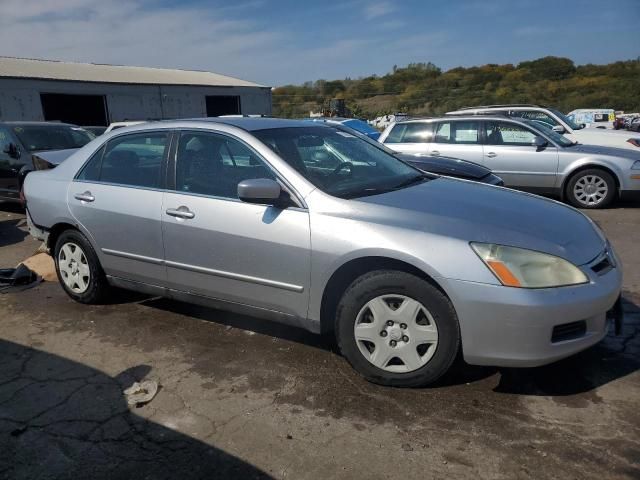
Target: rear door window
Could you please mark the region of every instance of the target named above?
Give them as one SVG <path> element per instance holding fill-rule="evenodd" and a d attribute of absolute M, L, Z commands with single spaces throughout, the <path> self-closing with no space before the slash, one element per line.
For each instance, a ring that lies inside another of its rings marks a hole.
<path fill-rule="evenodd" d="M 431 123 L 414 122 L 408 123 L 396 124 L 388 136 L 384 143 L 430 143 L 432 140 L 432 134 L 433 132 Z"/>
<path fill-rule="evenodd" d="M 154 132 L 134 134 L 114 138 L 95 153 L 87 163 L 77 178 L 81 180 L 93 181 L 148 188 L 160 188 L 162 183 L 162 167 L 168 142 L 168 133 Z"/>
<path fill-rule="evenodd" d="M 457 122 L 442 122 L 437 125 L 435 136 L 435 143 L 462 144 L 479 144 L 479 122 L 475 121 L 461 121 Z"/>

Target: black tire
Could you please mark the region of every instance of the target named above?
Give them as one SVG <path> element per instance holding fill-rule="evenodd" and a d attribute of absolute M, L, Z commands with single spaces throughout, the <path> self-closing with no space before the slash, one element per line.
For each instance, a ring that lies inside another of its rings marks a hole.
<path fill-rule="evenodd" d="M 93 248 L 90 243 L 82 233 L 76 230 L 69 229 L 60 234 L 56 242 L 54 249 L 54 261 L 59 282 L 62 287 L 69 296 L 74 300 L 80 303 L 87 304 L 100 304 L 105 302 L 111 293 L 111 288 L 108 283 L 97 256 Z M 90 274 L 86 290 L 80 293 L 75 292 L 66 285 L 61 272 L 59 262 L 60 251 L 66 243 L 71 243 L 77 245 L 83 252 L 88 264 Z"/>
<path fill-rule="evenodd" d="M 598 168 L 591 168 L 575 173 L 569 180 L 566 187 L 565 194 L 566 198 L 571 205 L 577 208 L 586 209 L 594 209 L 605 208 L 611 204 L 616 197 L 617 193 L 617 188 L 615 180 L 609 172 Z M 590 177 L 600 179 L 606 184 L 607 189 L 606 196 L 596 203 L 590 204 L 583 202 L 576 194 L 575 189 L 576 185 L 583 179 L 587 179 Z"/>
<path fill-rule="evenodd" d="M 405 272 L 389 270 L 379 270 L 365 274 L 358 278 L 347 288 L 338 305 L 336 315 L 335 333 L 338 346 L 343 355 L 356 371 L 368 380 L 377 384 L 400 387 L 413 387 L 424 386 L 434 382 L 449 370 L 459 350 L 460 342 L 460 331 L 456 313 L 449 299 L 437 288 L 427 281 Z M 359 313 L 369 301 L 382 295 L 402 295 L 418 301 L 428 310 L 436 324 L 438 332 L 438 343 L 432 357 L 422 366 L 416 370 L 404 373 L 389 372 L 374 365 L 361 352 L 356 342 L 354 328 Z"/>

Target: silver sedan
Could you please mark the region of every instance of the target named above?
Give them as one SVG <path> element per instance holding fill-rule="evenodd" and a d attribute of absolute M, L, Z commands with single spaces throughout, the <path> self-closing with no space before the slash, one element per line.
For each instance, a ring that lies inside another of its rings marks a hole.
<path fill-rule="evenodd" d="M 640 199 L 640 152 L 630 149 L 579 144 L 554 131 L 543 122 L 519 119 L 498 115 L 458 115 L 441 118 L 418 119 L 396 123 L 387 128 L 378 140 L 396 152 L 432 157 L 434 161 L 440 156 L 449 156 L 481 164 L 503 179 L 506 186 L 536 193 L 553 195 L 567 201 L 576 207 L 588 209 L 606 207 L 618 197 Z"/>
<path fill-rule="evenodd" d="M 579 211 L 550 200 L 494 186 L 426 174 L 397 159 L 377 144 L 328 124 L 269 119 L 232 118 L 149 123 L 100 136 L 53 170 L 29 173 L 24 186 L 31 234 L 45 241 L 54 257 L 60 283 L 69 296 L 80 303 L 103 302 L 115 286 L 254 315 L 320 333 L 333 332 L 343 356 L 368 380 L 386 385 L 414 386 L 432 383 L 447 371 L 460 351 L 470 364 L 525 367 L 545 364 L 573 354 L 600 341 L 606 335 L 608 312 L 618 312 L 622 273 L 618 258 L 598 227 Z"/>

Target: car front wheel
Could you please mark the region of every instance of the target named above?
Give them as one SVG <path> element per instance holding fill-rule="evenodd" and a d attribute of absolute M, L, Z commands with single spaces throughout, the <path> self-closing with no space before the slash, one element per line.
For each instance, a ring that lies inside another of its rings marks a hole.
<path fill-rule="evenodd" d="M 616 195 L 616 184 L 614 178 L 606 171 L 599 169 L 588 169 L 579 172 L 572 176 L 567 185 L 566 195 L 569 202 L 574 206 L 578 208 L 591 209 L 603 208 L 609 205 L 614 199 Z"/>
<path fill-rule="evenodd" d="M 368 273 L 358 278 L 349 286 L 338 305 L 335 328 L 338 345 L 342 353 L 352 366 L 369 381 L 385 385 L 404 387 L 424 386 L 435 381 L 449 369 L 456 357 L 460 342 L 460 333 L 456 314 L 448 298 L 437 288 L 429 282 L 405 272 L 382 270 Z"/>

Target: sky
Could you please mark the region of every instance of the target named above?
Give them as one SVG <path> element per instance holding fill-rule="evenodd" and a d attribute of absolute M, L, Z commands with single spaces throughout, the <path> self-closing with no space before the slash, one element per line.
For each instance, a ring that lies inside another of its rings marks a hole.
<path fill-rule="evenodd" d="M 213 71 L 271 86 L 302 83 L 309 80 L 353 78 L 390 72 L 394 65 L 402 66 L 412 62 L 431 62 L 443 69 L 492 63 L 516 63 L 549 55 L 570 57 L 579 65 L 640 58 L 640 0 L 314 0 L 0 0 L 0 55 L 73 61 Z"/>

